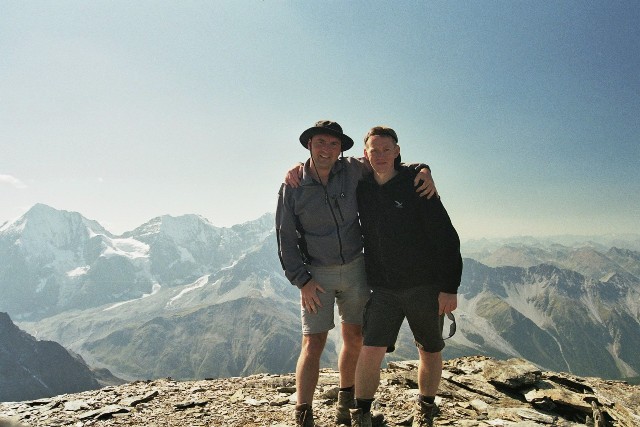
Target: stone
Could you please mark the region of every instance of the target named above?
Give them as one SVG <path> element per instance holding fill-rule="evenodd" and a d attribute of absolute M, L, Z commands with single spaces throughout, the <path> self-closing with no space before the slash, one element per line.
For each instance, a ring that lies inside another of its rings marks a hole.
<path fill-rule="evenodd" d="M 153 390 L 141 396 L 135 396 L 124 399 L 120 401 L 120 404 L 127 406 L 135 407 L 139 404 L 149 402 L 158 395 L 158 390 Z"/>
<path fill-rule="evenodd" d="M 524 394 L 526 401 L 535 404 L 539 402 L 545 403 L 549 401 L 556 405 L 561 405 L 570 407 L 586 413 L 590 412 L 592 408 L 591 405 L 587 399 L 589 397 L 593 398 L 593 396 L 587 396 L 574 393 L 562 388 L 551 386 L 545 383 L 540 383 L 538 387 Z"/>
<path fill-rule="evenodd" d="M 506 361 L 490 361 L 486 363 L 483 372 L 485 379 L 490 382 L 506 386 L 510 388 L 519 389 L 537 383 L 540 379 L 542 375 L 541 370 L 531 363 L 523 359 L 510 359 Z"/>
<path fill-rule="evenodd" d="M 67 411 L 76 411 L 89 409 L 89 406 L 85 401 L 81 400 L 73 400 L 64 403 L 64 410 Z"/>

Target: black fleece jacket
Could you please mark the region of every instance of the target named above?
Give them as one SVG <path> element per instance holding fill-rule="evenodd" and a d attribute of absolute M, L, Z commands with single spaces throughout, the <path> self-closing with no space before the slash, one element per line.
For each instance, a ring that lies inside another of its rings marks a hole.
<path fill-rule="evenodd" d="M 371 175 L 359 183 L 357 190 L 357 197 L 361 226 L 364 239 L 364 252 L 368 284 L 373 288 L 380 287 L 392 289 L 404 289 L 417 286 L 429 287 L 440 292 L 456 293 L 460 284 L 462 269 L 459 237 L 443 205 L 438 197 L 427 198 L 418 196 L 413 185 L 415 172 L 408 170 L 400 170 L 396 176 L 383 185 L 379 185 Z"/>

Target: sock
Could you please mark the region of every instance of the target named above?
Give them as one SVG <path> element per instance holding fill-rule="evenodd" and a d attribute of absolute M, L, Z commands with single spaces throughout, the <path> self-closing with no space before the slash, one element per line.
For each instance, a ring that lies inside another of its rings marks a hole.
<path fill-rule="evenodd" d="M 356 408 L 362 409 L 363 413 L 369 413 L 371 410 L 372 402 L 373 404 L 374 399 L 373 399 L 356 398 Z"/>
<path fill-rule="evenodd" d="M 419 395 L 419 401 L 425 403 L 430 404 L 434 404 L 435 402 L 435 396 L 429 396 Z"/>
<path fill-rule="evenodd" d="M 346 392 L 354 393 L 354 385 L 353 385 L 349 387 L 339 388 L 339 391 Z"/>

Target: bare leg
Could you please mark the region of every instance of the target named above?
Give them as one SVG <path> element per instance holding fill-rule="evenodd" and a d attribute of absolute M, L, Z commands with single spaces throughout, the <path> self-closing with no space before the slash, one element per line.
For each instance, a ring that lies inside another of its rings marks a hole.
<path fill-rule="evenodd" d="M 297 404 L 307 403 L 311 405 L 313 401 L 313 396 L 319 377 L 319 372 L 320 358 L 325 345 L 328 332 L 315 334 L 303 335 L 301 352 L 297 363 L 296 374 Z"/>
<path fill-rule="evenodd" d="M 380 375 L 380 367 L 386 352 L 387 347 L 381 347 L 363 346 L 359 356 L 356 371 L 356 398 L 365 399 L 373 399 L 376 391 L 379 385 Z"/>
<path fill-rule="evenodd" d="M 338 362 L 338 366 L 340 377 L 340 386 L 341 388 L 354 386 L 355 382 L 356 366 L 362 345 L 362 330 L 361 325 L 354 324 L 342 323 L 341 327 L 343 342 Z"/>
<path fill-rule="evenodd" d="M 433 353 L 429 353 L 419 349 L 420 360 L 418 374 L 418 382 L 420 394 L 424 396 L 435 396 L 437 392 L 441 378 L 442 372 L 442 357 L 441 352 Z"/>

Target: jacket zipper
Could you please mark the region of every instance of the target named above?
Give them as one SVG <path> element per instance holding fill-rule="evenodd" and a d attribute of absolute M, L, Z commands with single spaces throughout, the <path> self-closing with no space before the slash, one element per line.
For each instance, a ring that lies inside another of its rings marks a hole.
<path fill-rule="evenodd" d="M 330 200 L 329 202 L 328 197 L 325 193 L 325 199 L 332 215 L 337 230 L 337 234 L 339 246 L 340 257 L 342 261 L 342 264 L 345 264 L 345 260 L 343 254 L 343 248 L 341 239 L 340 226 L 332 206 L 331 205 Z M 339 206 L 338 204 L 338 209 L 340 212 Z M 340 211 L 341 216 L 342 218 L 342 214 Z M 337 198 L 336 200 L 336 205 L 337 203 Z"/>
<path fill-rule="evenodd" d="M 344 217 L 341 210 L 337 197 L 334 198 L 336 207 L 340 215 L 342 222 L 344 222 Z"/>
<path fill-rule="evenodd" d="M 385 197 L 384 191 L 382 187 L 376 187 L 375 190 L 376 199 L 376 204 L 382 208 L 378 210 L 378 215 L 376 219 L 376 224 L 378 232 L 377 251 L 380 257 L 381 270 L 387 286 L 391 283 L 389 279 L 387 270 L 386 268 L 387 264 L 385 260 L 383 249 L 382 240 L 383 238 L 382 233 L 383 227 L 381 226 L 381 222 L 383 218 L 387 217 L 386 212 L 387 208 L 385 202 Z"/>
<path fill-rule="evenodd" d="M 345 264 L 345 261 L 343 253 L 343 247 L 342 243 L 339 223 L 336 216 L 330 201 L 328 194 L 327 189 L 324 184 L 320 183 L 323 189 L 325 197 L 325 203 L 328 207 L 330 211 L 336 227 L 338 241 L 339 247 L 339 251 L 342 264 Z M 338 208 L 339 210 L 339 205 Z"/>

